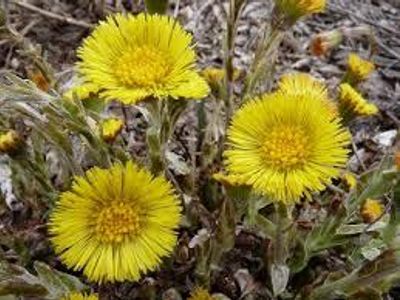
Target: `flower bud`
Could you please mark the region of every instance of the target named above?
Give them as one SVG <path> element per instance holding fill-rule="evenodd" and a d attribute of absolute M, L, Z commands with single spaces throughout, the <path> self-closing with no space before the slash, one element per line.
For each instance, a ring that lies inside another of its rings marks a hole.
<path fill-rule="evenodd" d="M 123 121 L 117 118 L 111 118 L 104 120 L 101 126 L 101 135 L 104 141 L 110 143 L 114 142 L 116 138 L 121 131 L 124 125 Z"/>
<path fill-rule="evenodd" d="M 19 133 L 14 130 L 9 130 L 8 132 L 1 134 L 0 135 L 0 153 L 12 154 L 17 150 L 18 150 L 21 145 L 23 141 L 22 137 L 19 134 Z"/>
<path fill-rule="evenodd" d="M 357 184 L 357 180 L 356 176 L 352 173 L 351 172 L 347 172 L 343 174 L 342 179 L 343 183 L 346 185 L 347 189 L 351 191 L 352 190 L 356 188 Z"/>
<path fill-rule="evenodd" d="M 321 56 L 325 55 L 332 49 L 338 46 L 343 40 L 343 34 L 341 30 L 340 29 L 336 29 L 334 30 L 320 33 L 314 36 L 310 44 L 310 49 L 311 53 L 315 56 Z"/>
<path fill-rule="evenodd" d="M 377 219 L 381 217 L 384 212 L 384 207 L 380 201 L 379 200 L 371 199 L 367 199 L 364 203 L 361 208 L 361 216 L 364 222 L 367 223 L 372 223 L 376 221 Z"/>
<path fill-rule="evenodd" d="M 370 75 L 375 69 L 375 66 L 373 62 L 364 59 L 359 56 L 355 53 L 350 53 L 349 55 L 347 64 L 348 64 L 347 72 L 345 76 L 345 81 L 349 82 L 351 84 L 356 84 L 367 79 Z"/>

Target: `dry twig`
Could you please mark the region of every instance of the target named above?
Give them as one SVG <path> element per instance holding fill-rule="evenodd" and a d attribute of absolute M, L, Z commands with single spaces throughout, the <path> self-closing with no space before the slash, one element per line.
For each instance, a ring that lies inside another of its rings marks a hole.
<path fill-rule="evenodd" d="M 85 28 L 92 28 L 95 26 L 92 24 L 90 24 L 84 21 L 77 20 L 71 17 L 66 16 L 62 16 L 49 11 L 44 10 L 28 3 L 21 1 L 15 0 L 11 2 L 18 6 L 31 11 L 39 14 L 43 16 L 58 20 L 59 21 L 73 25 Z"/>

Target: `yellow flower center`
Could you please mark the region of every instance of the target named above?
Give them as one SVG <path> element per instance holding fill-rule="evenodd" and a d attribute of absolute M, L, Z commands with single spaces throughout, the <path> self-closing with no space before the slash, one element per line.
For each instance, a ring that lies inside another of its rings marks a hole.
<path fill-rule="evenodd" d="M 167 75 L 170 71 L 170 65 L 168 56 L 161 51 L 153 47 L 146 46 L 143 46 L 124 52 L 117 60 L 114 67 L 114 73 L 115 75 L 121 83 L 129 87 L 140 87 L 144 88 L 152 87 L 156 87 L 163 84 Z"/>
<path fill-rule="evenodd" d="M 96 234 L 102 242 L 109 243 L 117 243 L 122 242 L 124 238 L 128 237 L 137 233 L 140 228 L 140 217 L 139 210 L 126 204 L 122 202 L 113 203 L 109 206 L 102 209 L 99 214 L 97 218 L 95 230 L 96 230 Z"/>
<path fill-rule="evenodd" d="M 307 136 L 302 128 L 298 126 L 278 126 L 269 133 L 262 147 L 266 163 L 280 169 L 286 169 L 300 167 L 305 163 L 308 155 L 308 140 Z"/>

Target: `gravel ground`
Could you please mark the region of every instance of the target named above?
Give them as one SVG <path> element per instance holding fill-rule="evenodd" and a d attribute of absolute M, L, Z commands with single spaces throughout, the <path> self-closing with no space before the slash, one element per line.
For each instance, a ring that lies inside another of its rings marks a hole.
<path fill-rule="evenodd" d="M 365 161 L 371 165 L 380 154 L 379 145 L 379 134 L 386 133 L 400 126 L 400 0 L 330 0 L 326 12 L 311 17 L 297 24 L 284 40 L 278 59 L 276 78 L 286 72 L 294 70 L 308 72 L 324 80 L 331 87 L 337 85 L 343 74 L 348 53 L 353 50 L 366 58 L 373 50 L 373 57 L 378 69 L 362 87 L 366 97 L 380 108 L 380 112 L 377 116 L 356 122 L 350 127 L 355 134 L 355 143 Z M 84 0 L 32 0 L 30 1 L 0 1 L 8 4 L 8 21 L 19 33 L 28 38 L 46 58 L 54 69 L 57 79 L 63 84 L 68 83 L 73 73 L 73 65 L 76 60 L 75 50 L 83 39 L 89 34 L 91 26 L 109 12 L 125 10 L 135 12 L 142 10 L 141 1 L 106 1 L 106 6 L 103 10 L 97 3 L 102 1 Z M 227 1 L 219 0 L 181 0 L 177 8 L 173 2 L 169 12 L 178 16 L 187 30 L 193 32 L 196 41 L 200 67 L 222 65 Z M 235 248 L 223 260 L 224 268 L 213 282 L 212 291 L 225 293 L 233 299 L 237 299 L 240 291 L 238 282 L 247 275 L 239 270 L 248 269 L 260 277 L 265 276 L 259 268 L 260 264 L 253 250 L 266 247 L 260 239 L 246 235 L 239 235 Z M 259 0 L 249 0 L 239 23 L 234 63 L 237 68 L 246 71 L 252 59 L 253 53 L 261 32 L 268 19 L 273 1 Z M 363 24 L 371 26 L 375 34 L 376 45 L 373 49 L 367 40 L 347 40 L 327 56 L 322 58 L 313 57 L 309 52 L 308 45 L 313 34 L 343 26 L 348 27 L 358 26 Z M 26 77 L 32 64 L 19 49 L 17 41 L 0 38 L 0 71 L 13 70 Z M 188 273 L 194 271 L 189 263 L 177 266 L 173 271 L 161 271 L 157 278 L 157 285 L 166 289 L 179 283 L 191 287 L 192 282 Z M 134 299 L 139 289 L 136 285 L 122 284 L 109 291 L 114 295 L 112 299 Z M 140 135 L 128 133 L 127 138 L 134 152 L 140 152 L 144 146 Z M 190 137 L 190 123 L 192 119 L 190 113 L 177 129 Z M 143 132 L 143 125 L 140 117 L 134 114 L 132 120 L 132 131 Z M 181 244 L 190 238 L 185 232 L 181 238 Z M 259 286 L 261 299 L 269 299 Z M 113 2 L 123 2 L 119 6 Z M 400 299 L 393 295 L 394 299 Z"/>

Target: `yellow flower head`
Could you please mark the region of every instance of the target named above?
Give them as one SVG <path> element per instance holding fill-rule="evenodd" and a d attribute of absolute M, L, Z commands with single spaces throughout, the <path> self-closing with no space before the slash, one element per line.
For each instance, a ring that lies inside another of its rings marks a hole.
<path fill-rule="evenodd" d="M 361 215 L 365 223 L 372 223 L 378 219 L 380 217 L 381 217 L 384 212 L 384 207 L 380 201 L 373 199 L 367 199 L 364 203 L 361 208 Z"/>
<path fill-rule="evenodd" d="M 198 287 L 194 289 L 194 290 L 191 294 L 188 300 L 213 300 L 214 298 L 209 294 L 207 290 L 206 290 L 202 288 Z"/>
<path fill-rule="evenodd" d="M 342 179 L 345 184 L 349 190 L 353 190 L 357 185 L 357 179 L 355 175 L 353 173 L 349 172 L 345 172 L 342 177 Z"/>
<path fill-rule="evenodd" d="M 101 126 L 101 135 L 103 139 L 107 142 L 113 142 L 117 136 L 121 131 L 124 125 L 123 121 L 117 118 L 109 118 L 105 120 L 104 120 Z"/>
<path fill-rule="evenodd" d="M 326 0 L 275 0 L 275 4 L 278 11 L 284 13 L 287 17 L 287 18 L 293 22 L 297 21 L 300 18 L 307 15 L 324 11 L 326 4 Z"/>
<path fill-rule="evenodd" d="M 99 299 L 97 295 L 94 294 L 88 295 L 77 293 L 72 293 L 67 296 L 61 299 L 64 300 L 97 300 Z"/>
<path fill-rule="evenodd" d="M 220 172 L 212 175 L 212 178 L 216 181 L 226 186 L 238 186 L 247 185 L 245 180 L 240 176 L 235 174 L 231 174 L 227 175 L 221 172 Z"/>
<path fill-rule="evenodd" d="M 340 173 L 340 169 L 346 164 L 348 151 L 346 148 L 350 140 L 350 134 L 341 126 L 339 118 L 332 118 L 331 113 L 318 98 L 313 98 L 313 94 L 286 94 L 278 92 L 249 102 L 235 114 L 228 132 L 228 141 L 230 148 L 225 154 L 230 172 L 244 177 L 248 184 L 252 186 L 257 190 L 269 196 L 274 200 L 289 203 L 298 201 L 301 196 L 309 196 L 311 191 L 322 191 L 333 177 L 337 177 Z"/>
<path fill-rule="evenodd" d="M 338 115 L 337 107 L 333 101 L 329 98 L 327 90 L 325 86 L 310 75 L 305 73 L 290 73 L 292 74 L 287 74 L 282 77 L 279 83 L 279 91 L 284 94 L 294 98 L 298 96 L 303 97 L 307 97 L 311 99 L 318 99 L 331 113 L 333 117 Z"/>
<path fill-rule="evenodd" d="M 17 150 L 21 144 L 22 143 L 22 139 L 18 133 L 14 130 L 9 130 L 8 132 L 1 134 L 0 135 L 0 153 L 6 153 L 10 154 Z"/>
<path fill-rule="evenodd" d="M 94 168 L 86 172 L 85 177 L 77 177 L 70 191 L 62 193 L 50 218 L 49 231 L 56 252 L 67 266 L 76 270 L 81 270 L 90 280 L 98 282 L 137 281 L 143 273 L 154 270 L 160 263 L 162 257 L 171 253 L 176 242 L 176 235 L 175 231 L 180 221 L 180 205 L 178 199 L 174 196 L 172 186 L 162 177 L 154 177 L 146 170 L 141 169 L 130 161 L 126 165 L 116 164 L 109 169 Z"/>
<path fill-rule="evenodd" d="M 347 75 L 352 82 L 356 82 L 356 83 L 367 79 L 371 73 L 375 70 L 375 66 L 374 63 L 367 60 L 362 59 L 361 57 L 354 53 L 350 53 L 348 57 L 348 71 Z"/>
<path fill-rule="evenodd" d="M 80 100 L 85 100 L 97 95 L 99 91 L 100 90 L 98 86 L 92 83 L 83 83 L 83 84 L 73 87 L 64 93 L 64 97 L 69 100 L 74 100 L 74 97 L 76 97 Z"/>
<path fill-rule="evenodd" d="M 169 97 L 176 99 L 181 98 L 203 98 L 209 93 L 209 86 L 196 70 L 195 63 L 196 55 L 191 45 L 192 41 L 192 36 L 184 30 L 176 20 L 166 16 L 141 14 L 137 16 L 117 14 L 107 18 L 107 20 L 100 23 L 91 35 L 84 42 L 77 54 L 80 58 L 79 69 L 86 81 L 93 83 L 103 90 L 100 95 L 109 100 L 115 99 L 127 104 L 133 104 L 148 97 L 162 98 Z"/>
<path fill-rule="evenodd" d="M 378 110 L 377 106 L 371 103 L 369 103 L 349 84 L 345 83 L 340 85 L 339 104 L 339 109 L 341 113 L 345 119 L 350 117 L 359 116 L 368 116 L 377 114 Z"/>

